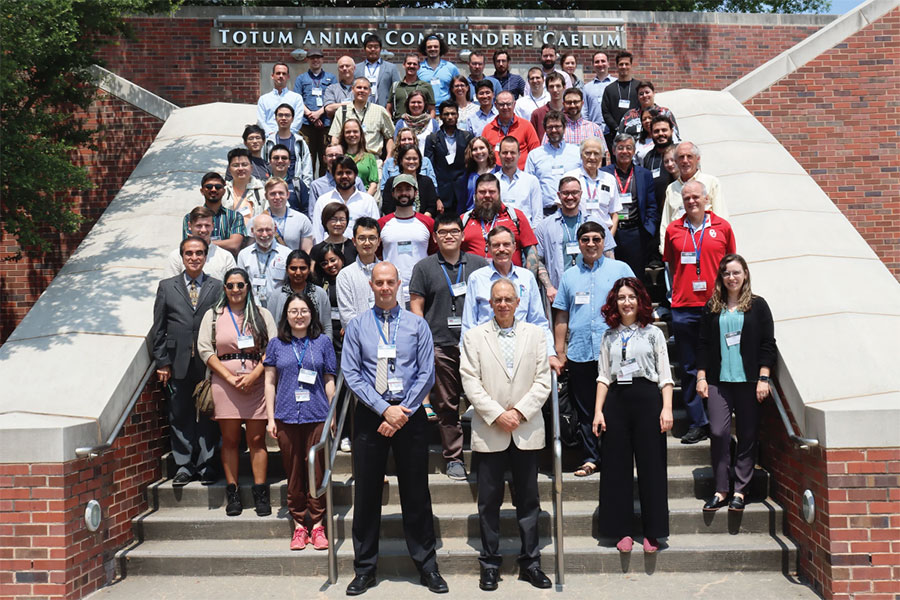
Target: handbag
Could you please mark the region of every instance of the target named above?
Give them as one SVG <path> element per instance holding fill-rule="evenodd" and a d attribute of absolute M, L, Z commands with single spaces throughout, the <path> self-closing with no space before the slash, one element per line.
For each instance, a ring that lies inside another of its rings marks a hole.
<path fill-rule="evenodd" d="M 207 368 L 207 376 L 200 382 L 195 387 L 192 394 L 192 397 L 198 417 L 201 415 L 210 416 L 214 413 L 214 404 L 212 392 L 211 377 L 211 373 Z M 216 325 L 217 313 L 213 309 L 212 324 L 212 342 L 215 353 Z"/>

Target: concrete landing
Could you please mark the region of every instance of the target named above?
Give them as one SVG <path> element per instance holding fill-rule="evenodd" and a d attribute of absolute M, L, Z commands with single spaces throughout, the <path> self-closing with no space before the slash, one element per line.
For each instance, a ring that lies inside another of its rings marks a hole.
<path fill-rule="evenodd" d="M 716 600 L 724 598 L 741 598 L 791 600 L 815 600 L 819 598 L 809 587 L 783 575 L 772 573 L 698 573 L 586 575 L 568 576 L 563 591 L 536 589 L 512 576 L 504 576 L 497 591 L 488 594 L 479 590 L 477 577 L 473 575 L 445 576 L 451 593 L 434 597 L 416 582 L 399 578 L 379 579 L 378 585 L 365 593 L 365 599 L 427 598 L 470 599 L 475 595 L 495 600 L 529 598 L 577 599 L 664 598 L 668 600 Z M 343 599 L 350 576 L 341 577 L 337 584 L 329 587 L 323 578 L 293 577 L 140 577 L 131 576 L 89 596 L 88 600 L 132 600 L 136 598 L 152 598 L 156 600 L 260 600 L 273 599 L 284 600 L 321 598 Z"/>

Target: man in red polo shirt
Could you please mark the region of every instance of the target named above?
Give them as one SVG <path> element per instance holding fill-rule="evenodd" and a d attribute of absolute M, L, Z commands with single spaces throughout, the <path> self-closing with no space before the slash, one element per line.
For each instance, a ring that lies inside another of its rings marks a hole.
<path fill-rule="evenodd" d="M 682 443 L 693 444 L 709 437 L 709 424 L 702 400 L 696 392 L 696 359 L 699 343 L 699 329 L 702 310 L 714 290 L 719 263 L 725 255 L 736 252 L 734 233 L 728 222 L 711 212 L 706 212 L 708 201 L 707 190 L 701 182 L 692 180 L 682 187 L 682 197 L 685 213 L 683 217 L 670 223 L 665 232 L 663 260 L 668 264 L 672 279 L 672 327 L 684 373 L 681 382 L 685 403 L 691 422 L 688 432 L 682 437 Z"/>
<path fill-rule="evenodd" d="M 501 201 L 499 180 L 493 173 L 485 173 L 478 177 L 475 186 L 475 207 L 462 217 L 464 225 L 463 232 L 462 251 L 490 259 L 487 247 L 487 235 L 494 227 L 503 225 L 513 232 L 517 249 L 512 256 L 513 265 L 520 266 L 524 266 L 533 272 L 537 271 L 538 263 L 536 248 L 537 239 L 527 218 L 520 210 L 506 207 Z"/>
<path fill-rule="evenodd" d="M 482 131 L 482 136 L 489 141 L 497 158 L 497 164 L 500 164 L 499 145 L 502 139 L 508 135 L 514 137 L 519 143 L 520 155 L 518 163 L 519 170 L 524 170 L 528 152 L 540 146 L 540 141 L 533 127 L 530 122 L 514 114 L 515 99 L 511 92 L 502 92 L 495 98 L 495 106 L 498 112 L 497 117 L 487 124 Z"/>

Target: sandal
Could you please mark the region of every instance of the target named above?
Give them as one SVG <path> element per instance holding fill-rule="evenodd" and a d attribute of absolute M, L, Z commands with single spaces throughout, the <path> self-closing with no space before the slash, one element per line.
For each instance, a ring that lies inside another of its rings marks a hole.
<path fill-rule="evenodd" d="M 425 401 L 422 405 L 426 412 L 426 417 L 429 422 L 434 422 L 438 421 L 438 417 L 433 408 L 431 404 Z"/>
<path fill-rule="evenodd" d="M 597 467 L 593 463 L 586 462 L 573 473 L 577 477 L 586 477 L 591 475 L 595 472 Z"/>

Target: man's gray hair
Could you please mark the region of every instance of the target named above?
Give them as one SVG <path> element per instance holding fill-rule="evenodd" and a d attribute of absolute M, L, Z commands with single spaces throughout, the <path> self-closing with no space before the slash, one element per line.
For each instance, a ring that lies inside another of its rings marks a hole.
<path fill-rule="evenodd" d="M 493 297 L 494 288 L 501 284 L 510 286 L 517 298 L 519 297 L 519 292 L 517 287 L 510 279 L 505 277 L 501 277 L 493 282 L 490 289 L 491 297 Z"/>
<path fill-rule="evenodd" d="M 699 186 L 702 196 L 707 197 L 708 193 L 706 186 L 698 180 L 694 179 L 685 183 L 682 189 L 682 196 L 686 187 L 687 188 L 690 184 L 691 185 Z"/>
<path fill-rule="evenodd" d="M 676 146 L 676 154 L 681 146 L 690 147 L 691 149 L 690 154 L 699 160 L 701 156 L 700 148 L 692 142 L 688 141 L 683 141 Z"/>

